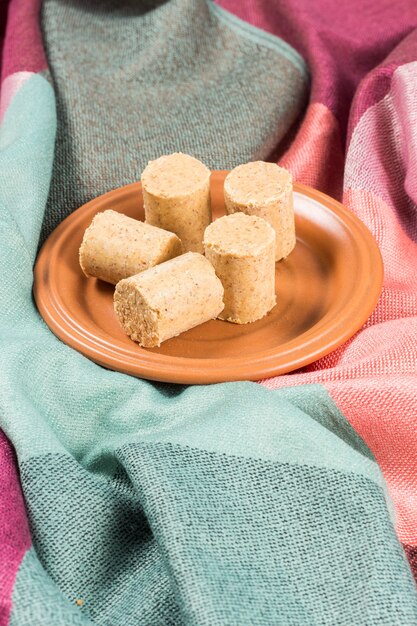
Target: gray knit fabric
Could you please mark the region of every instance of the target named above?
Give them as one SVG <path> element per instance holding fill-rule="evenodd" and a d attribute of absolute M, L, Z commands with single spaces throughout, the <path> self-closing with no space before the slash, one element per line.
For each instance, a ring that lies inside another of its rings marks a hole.
<path fill-rule="evenodd" d="M 48 206 L 44 219 L 43 238 L 71 211 L 95 196 L 138 179 L 148 160 L 169 152 L 182 151 L 198 157 L 211 168 L 229 168 L 252 159 L 265 159 L 300 115 L 308 94 L 308 76 L 302 60 L 290 47 L 259 32 L 258 37 L 218 7 L 205 0 L 140 1 L 136 0 L 47 0 L 43 4 L 42 23 L 44 40 L 57 98 L 58 124 L 54 169 Z"/>

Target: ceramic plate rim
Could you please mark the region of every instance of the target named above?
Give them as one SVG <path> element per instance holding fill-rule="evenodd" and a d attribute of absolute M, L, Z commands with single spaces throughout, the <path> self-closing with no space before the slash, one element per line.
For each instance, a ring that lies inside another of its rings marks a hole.
<path fill-rule="evenodd" d="M 217 359 L 192 358 L 159 354 L 143 350 L 134 357 L 123 355 L 120 348 L 104 348 L 101 340 L 85 329 L 80 333 L 79 326 L 71 320 L 71 316 L 53 292 L 42 287 L 42 278 L 48 270 L 50 252 L 65 232 L 70 221 L 82 220 L 82 214 L 102 204 L 103 200 L 140 190 L 140 181 L 113 190 L 99 196 L 78 208 L 59 224 L 42 246 L 35 264 L 33 292 L 38 309 L 45 322 L 58 338 L 100 365 L 113 370 L 155 381 L 188 384 L 201 384 L 243 380 L 259 380 L 286 373 L 307 365 L 335 350 L 359 330 L 375 308 L 381 292 L 383 277 L 383 266 L 381 254 L 374 238 L 363 222 L 336 200 L 319 191 L 300 183 L 294 183 L 294 191 L 311 198 L 339 217 L 343 225 L 358 236 L 356 240 L 362 256 L 373 262 L 372 281 L 365 303 L 354 303 L 344 311 L 342 319 L 346 324 L 326 325 L 326 318 L 332 311 L 328 312 L 315 324 L 303 333 L 285 343 L 260 352 L 251 354 L 244 359 L 230 356 Z M 224 177 L 228 171 L 221 170 L 212 172 L 213 177 Z M 347 324 L 347 312 L 354 319 Z M 319 332 L 324 325 L 324 332 Z M 239 371 L 235 376 L 234 369 Z"/>

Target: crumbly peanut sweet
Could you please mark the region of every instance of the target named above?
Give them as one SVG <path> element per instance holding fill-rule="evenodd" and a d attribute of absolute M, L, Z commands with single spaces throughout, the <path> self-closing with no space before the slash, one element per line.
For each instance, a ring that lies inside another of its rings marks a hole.
<path fill-rule="evenodd" d="M 164 341 L 218 316 L 224 307 L 223 298 L 224 290 L 212 266 L 204 256 L 198 253 L 189 252 L 122 281 L 117 284 L 114 296 L 114 308 L 121 325 L 129 337 L 144 347 L 157 347 Z"/>
<path fill-rule="evenodd" d="M 112 210 L 107 210 L 96 215 L 90 226 L 86 229 L 79 252 L 80 265 L 86 277 L 96 277 L 114 285 L 121 280 L 181 254 L 182 250 L 179 238 L 174 234 L 136 220 Z"/>
<path fill-rule="evenodd" d="M 272 309 L 276 302 L 275 289 L 275 233 L 270 224 L 261 218 L 240 213 L 235 213 L 216 220 L 206 229 L 204 239 L 205 255 L 212 264 L 224 288 L 224 300 L 225 306 L 218 318 L 239 324 L 252 322 L 263 317 Z"/>
<path fill-rule="evenodd" d="M 191 156 L 180 153 L 173 153 L 149 162 L 142 175 L 141 180 L 143 192 L 146 222 L 177 234 L 183 245 L 183 252 L 190 251 L 203 253 L 203 246 L 202 242 L 205 229 L 211 220 L 210 189 L 210 171 L 203 163 Z"/>
<path fill-rule="evenodd" d="M 226 207 L 228 213 L 242 212 L 251 215 L 255 215 L 264 219 L 272 225 L 276 233 L 276 261 L 287 257 L 294 248 L 296 243 L 293 201 L 293 186 L 291 173 L 275 164 L 261 161 L 257 161 L 241 165 L 235 168 L 227 175 L 224 185 L 224 195 Z"/>

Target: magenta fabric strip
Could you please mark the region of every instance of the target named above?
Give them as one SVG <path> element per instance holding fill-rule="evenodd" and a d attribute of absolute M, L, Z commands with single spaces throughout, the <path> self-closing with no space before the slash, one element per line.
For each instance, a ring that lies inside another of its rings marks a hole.
<path fill-rule="evenodd" d="M 0 0 L 0 49 L 3 49 L 5 32 L 6 28 L 8 8 L 9 0 Z M 2 62 L 2 55 L 0 55 L 0 74 L 1 76 Z"/>
<path fill-rule="evenodd" d="M 312 74 L 311 102 L 318 102 L 327 106 L 334 114 L 340 123 L 341 135 L 345 137 L 351 103 L 358 84 L 365 75 L 382 62 L 387 56 L 417 25 L 417 2 L 413 0 L 373 0 L 316 0 L 308 2 L 301 0 L 220 0 L 215 1 L 223 7 L 243 19 L 282 38 L 299 51 L 308 63 Z"/>
<path fill-rule="evenodd" d="M 30 534 L 27 520 L 27 516 L 17 470 L 17 466 L 13 448 L 1 430 L 0 432 L 0 473 L 1 479 L 0 502 L 0 626 L 7 626 L 12 604 L 12 591 L 16 575 L 24 555 L 31 544 Z"/>
<path fill-rule="evenodd" d="M 3 48 L 2 69 L 2 81 L 11 74 L 22 71 L 39 72 L 47 68 L 47 63 L 43 47 L 39 21 L 39 16 L 41 0 L 10 0 L 4 44 Z"/>

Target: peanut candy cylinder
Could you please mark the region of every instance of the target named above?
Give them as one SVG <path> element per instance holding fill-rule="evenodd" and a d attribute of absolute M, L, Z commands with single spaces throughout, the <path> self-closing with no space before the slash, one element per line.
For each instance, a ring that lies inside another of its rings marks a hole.
<path fill-rule="evenodd" d="M 144 347 L 157 347 L 164 341 L 207 321 L 216 318 L 223 308 L 223 287 L 212 266 L 206 258 L 198 253 L 189 252 L 129 278 L 122 280 L 117 284 L 114 296 L 114 309 L 123 328 L 129 337 Z"/>
<path fill-rule="evenodd" d="M 249 215 L 255 215 L 264 219 L 272 225 L 276 233 L 276 249 L 275 260 L 278 261 L 288 256 L 295 246 L 296 242 L 293 200 L 293 186 L 291 173 L 275 164 L 261 161 L 257 161 L 241 165 L 235 168 L 227 175 L 224 185 L 224 195 L 226 207 L 228 213 L 242 212 Z"/>
<path fill-rule="evenodd" d="M 218 219 L 206 229 L 204 239 L 205 255 L 212 264 L 224 288 L 224 308 L 218 318 L 239 324 L 250 323 L 263 317 L 276 305 L 275 284 L 275 232 L 271 225 L 261 218 L 240 213 L 235 213 Z"/>
<path fill-rule="evenodd" d="M 145 218 L 147 223 L 175 233 L 181 239 L 183 246 L 183 252 L 191 251 L 203 253 L 203 239 L 204 231 L 211 220 L 210 189 L 210 170 L 202 163 L 193 157 L 180 153 L 173 153 L 149 162 L 142 175 L 141 180 L 144 200 Z"/>
<path fill-rule="evenodd" d="M 79 261 L 82 270 L 87 277 L 95 277 L 115 285 L 121 280 L 181 254 L 182 250 L 180 241 L 176 235 L 136 220 L 112 210 L 108 210 L 97 214 L 85 232 L 79 252 Z"/>

